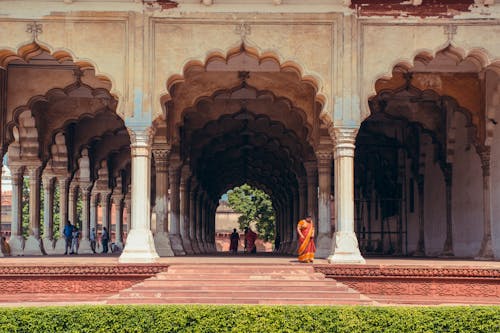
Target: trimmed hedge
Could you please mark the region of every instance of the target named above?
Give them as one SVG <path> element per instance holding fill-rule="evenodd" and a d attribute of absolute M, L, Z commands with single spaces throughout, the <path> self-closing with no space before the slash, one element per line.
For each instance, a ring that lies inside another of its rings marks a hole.
<path fill-rule="evenodd" d="M 180 306 L 175 305 L 157 306 L 85 306 L 22 308 L 0 308 L 0 332 L 18 333 L 25 332 L 72 332 L 76 333 L 91 332 L 113 333 L 120 332 L 148 333 L 153 332 L 256 332 L 260 333 L 269 332 L 395 332 L 500 332 L 500 307 L 488 306 L 422 307 L 314 306 L 203 306 L 192 305 Z"/>

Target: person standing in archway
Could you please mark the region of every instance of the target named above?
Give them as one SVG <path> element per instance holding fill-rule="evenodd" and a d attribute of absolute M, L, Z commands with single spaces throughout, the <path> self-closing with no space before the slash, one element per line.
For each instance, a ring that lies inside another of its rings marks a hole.
<path fill-rule="evenodd" d="M 240 237 L 236 229 L 233 229 L 233 231 L 231 235 L 230 236 L 230 247 L 229 249 L 231 253 L 237 253 L 239 240 L 240 240 Z"/>
<path fill-rule="evenodd" d="M 247 253 L 256 253 L 256 249 L 255 242 L 258 236 L 253 230 L 248 227 L 245 227 L 245 233 L 246 249 Z"/>
<path fill-rule="evenodd" d="M 297 225 L 297 234 L 299 238 L 298 258 L 299 262 L 308 263 L 312 263 L 313 262 L 316 249 L 314 242 L 314 224 L 310 215 L 304 219 L 300 220 Z"/>

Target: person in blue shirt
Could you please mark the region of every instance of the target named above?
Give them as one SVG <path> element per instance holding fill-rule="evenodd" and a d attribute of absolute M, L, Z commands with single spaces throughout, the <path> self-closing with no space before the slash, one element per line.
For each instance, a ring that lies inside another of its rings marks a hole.
<path fill-rule="evenodd" d="M 69 249 L 71 252 L 72 242 L 73 226 L 69 220 L 68 220 L 65 225 L 63 233 L 64 233 L 65 241 L 65 255 L 67 255 Z"/>

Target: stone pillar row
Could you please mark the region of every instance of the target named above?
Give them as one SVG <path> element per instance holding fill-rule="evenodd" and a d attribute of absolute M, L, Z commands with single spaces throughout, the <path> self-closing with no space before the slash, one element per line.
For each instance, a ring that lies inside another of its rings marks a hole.
<path fill-rule="evenodd" d="M 40 177 L 41 171 L 40 166 L 32 165 L 26 168 L 13 165 L 11 167 L 13 193 L 12 198 L 12 228 L 10 243 L 12 255 L 28 255 L 61 254 L 65 252 L 64 226 L 68 219 L 74 225 L 78 218 L 76 204 L 78 198 L 77 191 L 81 193 L 83 202 L 82 223 L 80 227 L 81 237 L 79 249 L 79 253 L 92 253 L 89 240 L 90 228 L 96 228 L 97 222 L 97 212 L 98 198 L 101 198 L 103 210 L 103 225 L 110 229 L 110 214 L 109 200 L 111 192 L 101 193 L 92 192 L 92 182 L 85 182 L 73 181 L 70 186 L 69 176 L 65 174 L 45 174 Z M 22 199 L 23 177 L 27 170 L 30 181 L 30 209 L 28 238 L 24 240 L 22 226 Z M 122 229 L 123 221 L 123 210 L 120 209 L 123 198 L 123 194 L 115 194 L 112 200 L 115 205 L 116 244 L 123 249 Z M 54 239 L 54 216 L 53 212 L 55 187 L 57 180 L 60 196 L 60 221 L 58 238 L 57 243 Z M 41 237 L 40 229 L 42 228 L 40 224 L 40 179 L 42 178 L 44 196 L 43 219 L 43 237 Z"/>

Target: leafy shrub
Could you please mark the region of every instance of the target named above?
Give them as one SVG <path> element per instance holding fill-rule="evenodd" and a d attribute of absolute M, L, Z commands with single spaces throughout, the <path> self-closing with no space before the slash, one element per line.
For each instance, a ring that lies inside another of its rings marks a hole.
<path fill-rule="evenodd" d="M 159 332 L 260 332 L 396 332 L 500 332 L 500 307 L 459 306 L 453 307 L 411 307 L 325 306 L 246 306 L 170 305 L 160 306 L 149 305 L 145 306 L 81 306 L 25 308 L 0 308 L 0 332 L 18 333 L 25 332 L 70 332 L 74 333 L 95 332 L 109 333 L 118 332 L 142 333 Z"/>

